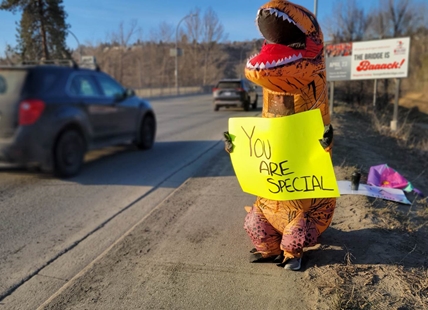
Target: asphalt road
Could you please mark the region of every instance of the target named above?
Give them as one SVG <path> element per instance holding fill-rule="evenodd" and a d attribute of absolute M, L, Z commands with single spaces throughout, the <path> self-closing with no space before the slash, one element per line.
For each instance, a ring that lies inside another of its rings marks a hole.
<path fill-rule="evenodd" d="M 210 95 L 197 95 L 174 98 L 151 100 L 157 116 L 158 128 L 155 147 L 148 151 L 140 151 L 130 146 L 119 146 L 88 153 L 82 173 L 73 179 L 59 180 L 49 175 L 17 169 L 0 168 L 0 309 L 35 309 L 101 254 L 151 211 L 186 180 L 211 160 L 223 149 L 222 132 L 226 130 L 228 117 L 257 115 L 261 110 L 246 112 L 236 109 L 213 111 Z"/>

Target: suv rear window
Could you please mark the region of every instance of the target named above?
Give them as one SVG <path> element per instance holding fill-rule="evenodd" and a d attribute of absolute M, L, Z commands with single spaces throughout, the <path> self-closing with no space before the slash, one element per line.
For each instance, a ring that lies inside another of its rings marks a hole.
<path fill-rule="evenodd" d="M 25 87 L 28 92 L 33 95 L 43 95 L 53 90 L 58 90 L 55 86 L 60 80 L 61 74 L 65 73 L 61 70 L 62 71 L 57 70 L 53 70 L 47 66 L 46 67 L 41 66 L 29 71 L 28 82 Z"/>
<path fill-rule="evenodd" d="M 27 71 L 23 70 L 0 70 L 0 96 L 9 96 L 13 95 L 17 96 L 20 95 L 21 91 L 27 75 Z"/>
<path fill-rule="evenodd" d="M 241 88 L 241 83 L 238 81 L 223 81 L 218 83 L 217 88 L 224 89 L 234 89 Z"/>

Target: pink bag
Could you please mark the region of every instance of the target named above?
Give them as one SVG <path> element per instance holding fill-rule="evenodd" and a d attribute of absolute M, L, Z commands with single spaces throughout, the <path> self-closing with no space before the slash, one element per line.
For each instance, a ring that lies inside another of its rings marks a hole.
<path fill-rule="evenodd" d="M 369 173 L 368 175 L 367 184 L 382 187 L 394 188 L 401 189 L 407 192 L 414 192 L 423 198 L 424 196 L 421 191 L 413 187 L 413 185 L 394 169 L 390 167 L 386 164 L 379 165 L 370 167 Z"/>

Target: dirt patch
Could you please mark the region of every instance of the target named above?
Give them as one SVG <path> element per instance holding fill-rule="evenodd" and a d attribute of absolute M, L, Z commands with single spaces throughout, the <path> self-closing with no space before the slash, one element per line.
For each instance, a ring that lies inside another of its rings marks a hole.
<path fill-rule="evenodd" d="M 306 253 L 307 261 L 306 272 L 319 299 L 314 301 L 313 309 L 428 309 L 428 201 L 409 193 L 408 197 L 412 205 L 404 205 L 389 201 L 357 195 L 344 195 L 339 198 L 331 227 L 323 234 L 320 246 Z M 379 119 L 375 121 L 370 113 L 357 112 L 357 107 L 339 106 L 335 108 L 332 122 L 335 129 L 335 145 L 333 151 L 333 160 L 337 180 L 349 180 L 352 172 L 357 168 L 363 172 L 362 182 L 365 183 L 369 168 L 374 165 L 387 164 L 395 169 L 426 194 L 428 193 L 428 151 L 417 147 L 417 143 L 427 143 L 422 139 L 428 139 L 428 132 L 419 131 L 406 137 L 389 131 L 384 124 L 379 124 Z M 418 119 L 425 119 L 426 115 L 418 115 Z M 378 130 L 375 125 L 379 126 L 383 130 Z"/>
<path fill-rule="evenodd" d="M 423 92 L 409 92 L 403 95 L 399 102 L 401 106 L 407 108 L 416 108 L 422 112 L 424 113 L 428 113 L 428 94 Z"/>

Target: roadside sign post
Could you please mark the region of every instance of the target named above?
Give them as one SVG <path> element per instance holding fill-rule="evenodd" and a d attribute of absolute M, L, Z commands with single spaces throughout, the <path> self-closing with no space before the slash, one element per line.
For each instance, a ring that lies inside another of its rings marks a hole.
<path fill-rule="evenodd" d="M 377 81 L 379 80 L 375 79 L 374 82 L 373 100 L 373 107 L 376 107 L 377 93 Z"/>
<path fill-rule="evenodd" d="M 399 95 L 401 83 L 401 79 L 396 79 L 397 84 L 396 82 L 395 98 L 394 103 L 393 118 L 390 124 L 390 128 L 392 131 L 396 131 L 397 130 L 398 118 L 398 111 Z"/>
<path fill-rule="evenodd" d="M 330 95 L 329 102 L 330 100 L 330 105 L 329 109 L 330 115 L 333 115 L 333 110 L 334 94 L 334 81 L 331 81 L 330 84 Z"/>

